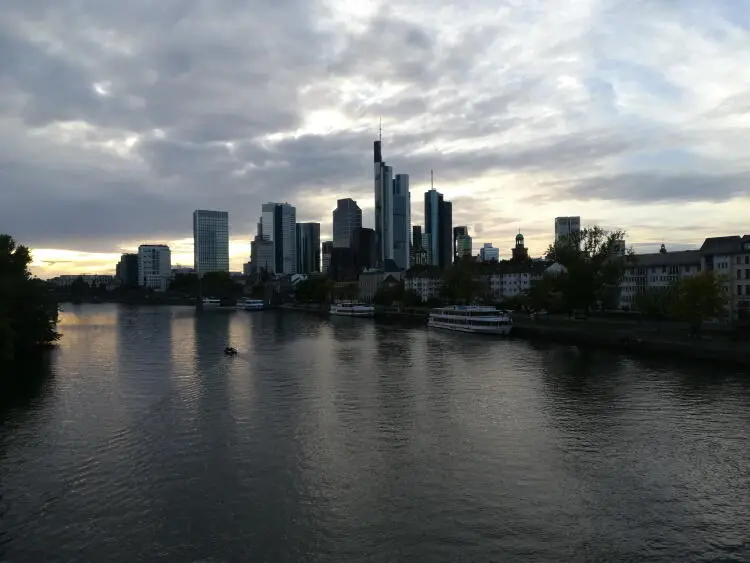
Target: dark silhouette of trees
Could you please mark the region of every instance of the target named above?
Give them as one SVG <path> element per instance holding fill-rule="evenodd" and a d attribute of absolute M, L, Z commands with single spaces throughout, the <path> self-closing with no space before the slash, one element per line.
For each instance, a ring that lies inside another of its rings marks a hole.
<path fill-rule="evenodd" d="M 31 254 L 25 246 L 19 245 L 8 235 L 0 235 L 0 361 L 11 361 L 20 355 L 32 351 L 37 347 L 55 342 L 60 336 L 56 330 L 58 318 L 58 307 L 53 293 L 45 282 L 32 277 L 28 267 L 31 262 Z"/>

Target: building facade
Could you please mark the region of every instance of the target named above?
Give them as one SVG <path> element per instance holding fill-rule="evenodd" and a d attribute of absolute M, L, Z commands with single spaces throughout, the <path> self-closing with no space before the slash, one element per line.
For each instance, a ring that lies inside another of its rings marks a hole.
<path fill-rule="evenodd" d="M 155 291 L 167 291 L 171 276 L 171 251 L 167 245 L 140 245 L 138 249 L 138 258 L 139 286 L 149 288 Z"/>
<path fill-rule="evenodd" d="M 296 224 L 297 236 L 297 273 L 302 274 L 309 274 L 321 271 L 320 223 L 309 222 Z"/>
<path fill-rule="evenodd" d="M 376 237 L 374 229 L 365 228 L 361 228 L 353 231 L 350 246 L 354 251 L 356 264 L 359 271 L 373 268 L 377 265 L 376 254 Z"/>
<path fill-rule="evenodd" d="M 452 205 L 450 201 L 445 201 L 443 195 L 433 188 L 425 193 L 424 199 L 425 209 L 425 232 L 423 236 L 423 241 L 427 240 L 430 264 L 444 269 L 453 263 L 453 238 L 452 215 Z"/>
<path fill-rule="evenodd" d="M 356 201 L 350 198 L 346 198 L 337 200 L 337 208 L 332 212 L 333 220 L 333 243 L 335 248 L 348 248 L 350 245 L 352 233 L 357 229 L 362 227 L 362 212 Z"/>
<path fill-rule="evenodd" d="M 655 289 L 664 289 L 677 282 L 684 277 L 694 275 L 702 271 L 700 252 L 693 250 L 668 252 L 663 244 L 661 251 L 657 253 L 641 254 L 633 256 L 633 262 L 626 266 L 620 285 L 619 302 L 620 308 L 626 310 L 632 310 L 637 308 L 637 295 Z"/>
<path fill-rule="evenodd" d="M 393 181 L 393 252 L 392 257 L 397 266 L 404 271 L 410 267 L 411 203 L 409 184 L 409 178 L 408 174 L 397 174 Z"/>
<path fill-rule="evenodd" d="M 564 217 L 559 217 L 555 218 L 555 242 L 557 242 L 563 238 L 571 235 L 571 234 L 580 232 L 581 228 L 581 221 L 580 216 L 568 216 Z"/>
<path fill-rule="evenodd" d="M 705 240 L 699 251 L 701 259 L 701 268 L 705 271 L 714 273 L 719 277 L 727 299 L 728 317 L 733 320 L 744 319 L 750 317 L 750 235 L 737 235 L 721 237 L 712 237 Z"/>
<path fill-rule="evenodd" d="M 117 265 L 116 270 L 116 277 L 121 286 L 131 288 L 139 286 L 138 265 L 138 254 L 129 253 L 127 254 L 122 254 L 120 261 Z"/>
<path fill-rule="evenodd" d="M 229 272 L 229 232 L 228 211 L 195 210 L 193 214 L 194 269 L 197 275 L 201 277 L 210 272 Z"/>
<path fill-rule="evenodd" d="M 334 246 L 333 245 L 333 241 L 324 241 L 321 246 L 322 252 L 322 262 L 321 266 L 322 270 L 322 273 L 327 274 L 330 272 L 331 258 Z"/>
<path fill-rule="evenodd" d="M 490 261 L 498 262 L 500 256 L 499 249 L 493 247 L 492 243 L 484 243 L 479 253 L 479 260 L 482 262 L 492 262 Z"/>
<path fill-rule="evenodd" d="M 273 274 L 280 275 L 287 275 L 297 273 L 297 251 L 296 208 L 288 203 L 267 203 L 262 205 L 262 212 L 260 230 L 260 237 L 264 240 L 272 243 L 273 257 Z"/>
<path fill-rule="evenodd" d="M 382 264 L 385 260 L 393 258 L 393 172 L 391 167 L 386 165 L 382 157 L 381 140 L 374 141 L 374 203 L 376 243 L 376 251 L 378 263 Z"/>

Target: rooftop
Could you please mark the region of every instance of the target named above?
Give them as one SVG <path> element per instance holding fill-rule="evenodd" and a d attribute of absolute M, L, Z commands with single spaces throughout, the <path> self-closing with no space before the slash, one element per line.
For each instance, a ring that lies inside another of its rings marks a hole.
<path fill-rule="evenodd" d="M 701 260 L 701 251 L 695 250 L 683 250 L 685 251 L 662 252 L 646 254 L 639 254 L 633 255 L 633 261 L 635 266 L 645 266 L 647 267 L 654 266 L 686 265 L 700 264 Z"/>

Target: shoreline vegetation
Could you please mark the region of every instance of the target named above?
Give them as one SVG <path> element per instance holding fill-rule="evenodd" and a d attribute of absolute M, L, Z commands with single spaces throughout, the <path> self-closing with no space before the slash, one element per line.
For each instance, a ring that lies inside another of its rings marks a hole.
<path fill-rule="evenodd" d="M 37 360 L 60 339 L 60 334 L 56 331 L 58 319 L 58 304 L 54 293 L 46 282 L 33 277 L 28 268 L 31 262 L 31 255 L 28 248 L 18 244 L 10 235 L 0 234 L 0 389 L 20 382 L 18 365 L 25 362 Z"/>

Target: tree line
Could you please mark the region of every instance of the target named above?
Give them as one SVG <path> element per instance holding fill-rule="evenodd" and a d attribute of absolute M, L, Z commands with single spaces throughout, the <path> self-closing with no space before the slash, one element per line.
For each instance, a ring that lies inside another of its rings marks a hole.
<path fill-rule="evenodd" d="M 54 294 L 49 288 L 47 283 L 32 276 L 29 269 L 31 262 L 31 254 L 28 248 L 18 244 L 10 235 L 0 234 L 0 363 L 7 363 L 21 357 L 39 353 L 38 348 L 56 342 L 61 336 L 56 330 L 58 319 L 58 305 Z M 4 371 L 0 366 L 0 373 Z"/>

